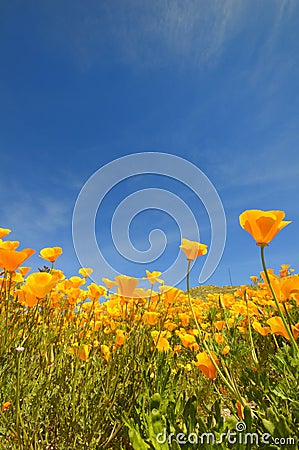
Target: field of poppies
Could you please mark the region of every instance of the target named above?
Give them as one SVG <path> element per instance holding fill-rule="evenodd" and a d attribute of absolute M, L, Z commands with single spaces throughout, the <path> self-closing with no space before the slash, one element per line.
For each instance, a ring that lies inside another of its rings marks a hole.
<path fill-rule="evenodd" d="M 217 292 L 200 295 L 200 287 L 195 292 L 189 285 L 190 262 L 207 254 L 207 245 L 182 239 L 181 250 L 186 254 L 187 291 L 164 285 L 162 273 L 145 271 L 149 290 L 138 288 L 138 278 L 121 274 L 113 280 L 104 278 L 102 287 L 90 281 L 91 268 L 81 268 L 78 274 L 67 279 L 59 266 L 60 247 L 44 248 L 39 252 L 46 265 L 34 272 L 28 266 L 33 249 L 18 250 L 20 242 L 8 240 L 10 229 L 0 228 L 0 360 L 0 449 L 41 450 L 101 449 L 122 450 L 215 448 L 224 449 L 262 449 L 298 448 L 299 410 L 299 277 L 289 265 L 284 264 L 274 270 L 266 267 L 265 255 L 268 245 L 278 232 L 291 222 L 284 221 L 284 211 L 246 210 L 239 218 L 241 227 L 252 235 L 260 252 L 263 270 L 233 292 Z"/>

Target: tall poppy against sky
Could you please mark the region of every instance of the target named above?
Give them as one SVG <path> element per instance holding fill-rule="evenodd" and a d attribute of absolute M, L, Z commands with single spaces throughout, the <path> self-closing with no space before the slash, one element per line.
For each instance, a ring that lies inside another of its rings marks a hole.
<path fill-rule="evenodd" d="M 259 246 L 267 246 L 277 234 L 281 230 L 286 226 L 292 222 L 290 221 L 284 221 L 285 213 L 284 211 L 273 211 L 251 210 L 246 210 L 240 215 L 239 219 L 241 227 L 251 234 L 254 239 Z"/>

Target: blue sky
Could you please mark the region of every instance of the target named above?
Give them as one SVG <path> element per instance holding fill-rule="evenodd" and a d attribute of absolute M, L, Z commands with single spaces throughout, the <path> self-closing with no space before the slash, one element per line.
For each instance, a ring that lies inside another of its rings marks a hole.
<path fill-rule="evenodd" d="M 267 249 L 268 266 L 278 270 L 281 263 L 289 263 L 298 271 L 299 212 L 297 199 L 299 167 L 299 102 L 298 85 L 299 75 L 298 2 L 292 0 L 194 1 L 109 1 L 47 0 L 43 2 L 12 0 L 0 5 L 0 108 L 1 190 L 0 225 L 12 229 L 11 239 L 21 240 L 21 247 L 31 247 L 39 251 L 42 247 L 60 245 L 64 251 L 57 264 L 69 276 L 76 273 L 79 267 L 72 239 L 72 219 L 75 202 L 86 181 L 99 169 L 117 158 L 140 152 L 163 152 L 179 156 L 194 164 L 208 177 L 220 196 L 227 219 L 227 241 L 220 264 L 207 283 L 230 284 L 229 270 L 234 284 L 245 283 L 260 270 L 259 250 L 252 239 L 238 224 L 238 216 L 244 209 L 283 209 L 292 223 L 279 234 Z M 193 212 L 198 222 L 201 241 L 210 245 L 211 229 L 207 211 L 198 198 L 183 184 L 164 176 L 151 174 L 127 179 L 113 187 L 101 205 L 96 218 L 95 228 L 98 244 L 110 264 L 120 272 L 141 277 L 146 269 L 165 270 L 177 255 L 180 242 L 180 224 L 162 211 L 149 209 L 137 215 L 130 225 L 130 238 L 138 250 L 145 250 L 149 247 L 148 236 L 153 228 L 162 228 L 169 240 L 160 258 L 151 263 L 137 265 L 118 255 L 111 238 L 110 225 L 115 208 L 131 194 L 141 189 L 154 188 L 165 189 L 177 195 Z M 199 258 L 192 270 L 191 282 L 195 286 L 204 261 Z M 34 271 L 44 263 L 34 255 L 29 262 Z"/>

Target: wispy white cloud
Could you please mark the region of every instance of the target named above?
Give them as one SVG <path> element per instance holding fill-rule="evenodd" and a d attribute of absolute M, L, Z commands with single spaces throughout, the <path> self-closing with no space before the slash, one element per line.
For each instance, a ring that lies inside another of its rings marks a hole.
<path fill-rule="evenodd" d="M 67 196 L 57 198 L 55 194 L 40 192 L 36 188 L 36 191 L 26 191 L 21 183 L 7 181 L 1 185 L 2 198 L 5 198 L 5 203 L 1 209 L 0 216 L 1 226 L 11 228 L 14 232 L 15 239 L 34 239 L 43 236 L 44 240 L 48 234 L 53 234 L 60 230 L 64 230 L 71 227 L 72 202 L 67 200 Z"/>
<path fill-rule="evenodd" d="M 257 17 L 263 6 L 260 1 L 245 0 L 238 2 L 231 0 L 190 0 L 180 1 L 154 0 L 148 1 L 128 0 L 124 2 L 119 1 L 91 0 L 84 2 L 63 0 L 58 2 L 43 2 L 39 5 L 42 29 L 47 30 L 48 38 L 66 49 L 80 68 L 87 70 L 95 64 L 101 63 L 105 64 L 107 56 L 128 64 L 132 63 L 144 66 L 162 66 L 174 60 L 182 64 L 188 62 L 198 66 L 212 64 L 216 62 L 227 44 L 245 26 L 253 11 Z M 269 39 L 271 40 L 279 28 L 280 24 L 290 15 L 295 7 L 295 1 L 274 0 L 266 5 L 273 17 L 273 24 Z"/>

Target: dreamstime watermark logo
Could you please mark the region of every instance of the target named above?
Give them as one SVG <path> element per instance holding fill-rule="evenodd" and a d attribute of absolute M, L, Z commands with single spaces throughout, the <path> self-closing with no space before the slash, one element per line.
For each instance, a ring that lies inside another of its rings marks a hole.
<path fill-rule="evenodd" d="M 165 427 L 163 432 L 157 434 L 156 439 L 158 444 L 163 444 L 167 443 L 170 444 L 174 441 L 181 445 L 194 444 L 194 445 L 203 444 L 213 444 L 211 445 L 226 443 L 233 445 L 235 444 L 266 445 L 289 446 L 296 446 L 296 439 L 292 437 L 274 437 L 269 433 L 260 434 L 255 432 L 246 432 L 246 422 L 240 421 L 235 424 L 235 430 L 230 430 L 226 432 L 216 434 L 212 432 L 205 432 L 200 434 L 195 432 L 187 434 L 183 433 L 169 433 L 168 435 Z"/>
<path fill-rule="evenodd" d="M 215 188 L 206 175 L 196 166 L 185 159 L 171 154 L 155 152 L 146 152 L 128 155 L 115 160 L 102 167 L 91 176 L 80 191 L 74 208 L 72 226 L 74 247 L 79 261 L 82 267 L 93 267 L 94 271 L 92 277 L 95 282 L 100 283 L 103 276 L 111 279 L 120 274 L 119 270 L 106 260 L 97 242 L 95 230 L 95 223 L 98 209 L 106 196 L 114 187 L 125 180 L 138 175 L 161 175 L 178 181 L 191 190 L 202 203 L 208 214 L 211 227 L 211 239 L 208 254 L 199 277 L 199 282 L 203 283 L 212 275 L 219 263 L 224 250 L 226 238 L 226 220 L 223 205 Z M 149 263 L 154 261 L 164 252 L 167 242 L 167 233 L 155 227 L 149 234 L 148 238 L 150 245 L 149 249 L 142 251 L 134 247 L 130 239 L 129 231 L 131 222 L 140 212 L 153 209 L 165 212 L 173 218 L 179 229 L 181 237 L 188 238 L 191 234 L 194 240 L 200 240 L 199 226 L 193 213 L 187 204 L 176 193 L 169 190 L 152 187 L 138 190 L 128 196 L 120 202 L 114 212 L 111 222 L 111 235 L 114 246 L 118 253 L 129 261 L 137 263 Z M 163 273 L 163 279 L 167 285 L 175 286 L 186 276 L 186 259 L 180 251 L 178 256 Z"/>

